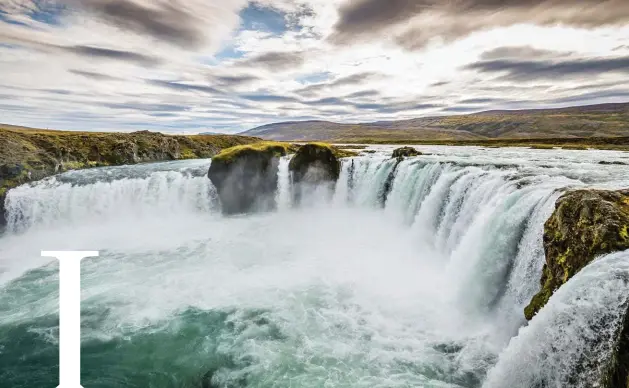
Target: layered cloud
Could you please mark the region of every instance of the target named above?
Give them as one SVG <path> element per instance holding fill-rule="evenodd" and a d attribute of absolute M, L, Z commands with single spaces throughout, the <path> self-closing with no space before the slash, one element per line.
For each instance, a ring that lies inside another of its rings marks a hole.
<path fill-rule="evenodd" d="M 93 130 L 125 130 L 150 129 L 171 132 L 235 132 L 275 121 L 320 119 L 347 122 L 403 119 L 427 115 L 467 113 L 487 109 L 526 108 L 629 100 L 629 2 L 622 0 L 453 0 L 252 0 L 1 0 L 0 13 L 0 122 L 39 127 Z"/>
<path fill-rule="evenodd" d="M 629 19 L 629 2 L 622 0 L 456 0 L 452 1 L 434 0 L 358 0 L 347 2 L 341 9 L 332 39 L 338 43 L 350 43 L 359 38 L 369 38 L 385 32 L 394 34 L 397 43 L 410 50 L 421 48 L 433 39 L 438 38 L 448 41 L 466 36 L 472 32 L 524 23 L 543 25 L 561 25 L 589 28 L 614 25 L 625 25 Z"/>

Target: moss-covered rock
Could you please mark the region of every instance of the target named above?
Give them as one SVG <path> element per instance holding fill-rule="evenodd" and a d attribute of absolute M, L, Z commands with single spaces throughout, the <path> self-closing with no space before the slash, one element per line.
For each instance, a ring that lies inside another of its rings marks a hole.
<path fill-rule="evenodd" d="M 629 249 L 629 190 L 619 191 L 577 190 L 564 195 L 556 202 L 556 209 L 544 226 L 544 245 L 546 260 L 541 279 L 542 288 L 525 309 L 525 318 L 530 319 L 544 306 L 555 291 L 598 256 L 618 251 Z"/>
<path fill-rule="evenodd" d="M 278 185 L 278 176 L 279 158 L 289 152 L 290 146 L 284 143 L 262 142 L 257 144 L 233 147 L 225 150 L 214 157 L 208 173 L 209 178 L 217 189 L 223 212 L 227 214 L 238 214 L 257 210 L 262 212 L 276 208 L 275 195 Z"/>
<path fill-rule="evenodd" d="M 332 146 L 322 143 L 311 143 L 303 146 L 299 149 L 291 161 L 289 167 L 293 177 L 293 182 L 298 184 L 304 182 L 304 183 L 317 184 L 323 182 L 329 182 L 338 180 L 340 173 L 341 165 Z"/>
<path fill-rule="evenodd" d="M 301 147 L 291 161 L 289 165 L 289 169 L 291 173 L 293 182 L 293 202 L 300 203 L 305 194 L 320 187 L 326 187 L 331 195 L 332 189 L 339 177 L 341 168 L 341 164 L 337 155 L 337 151 L 331 145 L 323 143 L 310 143 Z"/>
<path fill-rule="evenodd" d="M 395 150 L 393 152 L 392 158 L 397 158 L 399 159 L 407 157 L 412 157 L 421 155 L 421 153 L 414 148 L 412 147 L 403 147 Z"/>

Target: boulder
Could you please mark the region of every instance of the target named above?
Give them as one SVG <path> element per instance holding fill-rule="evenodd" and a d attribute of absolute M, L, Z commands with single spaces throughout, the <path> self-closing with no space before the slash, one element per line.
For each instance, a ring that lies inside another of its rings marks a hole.
<path fill-rule="evenodd" d="M 392 158 L 399 158 L 397 159 L 408 157 L 412 157 L 421 155 L 421 152 L 417 151 L 415 148 L 411 147 L 404 147 L 394 150 L 393 153 Z"/>
<path fill-rule="evenodd" d="M 262 143 L 252 145 L 238 146 L 226 149 L 212 159 L 212 163 L 208 172 L 208 176 L 216 188 L 224 214 L 236 214 L 254 211 L 267 211 L 272 210 L 276 207 L 275 196 L 278 185 L 278 176 L 279 158 L 287 154 L 288 146 L 281 143 Z"/>
<path fill-rule="evenodd" d="M 542 288 L 525 309 L 525 317 L 530 320 L 548 301 L 554 292 L 594 259 L 602 255 L 629 249 L 629 190 L 615 191 L 587 190 L 577 190 L 568 193 L 559 198 L 554 212 L 545 225 L 543 238 L 546 260 L 541 279 Z"/>
<path fill-rule="evenodd" d="M 332 147 L 326 144 L 312 143 L 301 147 L 291 161 L 289 167 L 293 177 L 293 182 L 297 184 L 302 183 L 307 183 L 316 184 L 324 182 L 336 182 L 340 174 L 341 165 Z"/>
<path fill-rule="evenodd" d="M 26 169 L 25 165 L 20 163 L 13 164 L 4 164 L 0 165 L 0 183 L 5 180 L 14 179 L 20 177 Z"/>
<path fill-rule="evenodd" d="M 333 147 L 329 145 L 321 143 L 311 143 L 301 147 L 291 161 L 289 167 L 292 176 L 293 186 L 293 198 L 296 203 L 300 203 L 305 193 L 316 190 L 321 187 L 326 187 L 330 188 L 335 184 L 339 177 L 341 169 L 341 164 Z"/>

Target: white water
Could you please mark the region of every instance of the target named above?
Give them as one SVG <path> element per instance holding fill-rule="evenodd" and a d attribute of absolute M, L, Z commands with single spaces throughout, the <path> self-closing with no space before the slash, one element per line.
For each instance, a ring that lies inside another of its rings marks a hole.
<path fill-rule="evenodd" d="M 292 196 L 291 195 L 291 179 L 289 169 L 290 157 L 287 156 L 280 159 L 278 175 L 278 185 L 277 198 L 276 200 L 279 211 L 285 211 L 291 207 Z"/>
<path fill-rule="evenodd" d="M 600 367 L 609 362 L 617 345 L 618 332 L 621 328 L 620 324 L 629 307 L 629 251 L 604 257 L 589 265 L 555 293 L 545 308 L 534 318 L 529 326 L 521 330 L 518 336 L 514 338 L 502 355 L 499 362 L 489 375 L 484 387 L 489 388 L 511 387 L 516 388 L 542 387 L 555 388 L 571 387 L 578 388 L 595 387 L 594 383 L 610 372 Z M 596 367 L 582 367 L 585 365 L 593 365 Z"/>
<path fill-rule="evenodd" d="M 135 170 L 128 167 L 92 170 L 88 172 L 71 172 L 58 177 L 49 178 L 35 184 L 22 186 L 10 191 L 6 203 L 9 230 L 16 232 L 32 228 L 54 228 L 67 225 L 99 224 L 113 220 L 137 219 L 156 215 L 208 213 L 216 204 L 216 193 L 209 180 L 205 175 L 207 163 L 192 162 L 188 164 L 179 162 L 172 165 L 164 164 L 138 166 Z"/>
<path fill-rule="evenodd" d="M 524 323 L 522 309 L 537 290 L 543 258 L 541 235 L 543 225 L 563 187 L 629 187 L 628 166 L 599 166 L 599 160 L 628 161 L 623 153 L 592 151 L 487 150 L 474 148 L 425 147 L 421 150 L 433 154 L 396 163 L 384 156 L 391 148 L 377 147 L 379 153 L 346 161 L 331 201 L 318 194 L 300 208 L 292 208 L 287 157 L 279 165 L 278 213 L 223 218 L 215 208 L 213 189 L 205 175 L 209 161 L 182 162 L 76 172 L 9 192 L 10 234 L 0 238 L 0 286 L 9 289 L 0 299 L 0 326 L 28 322 L 56 313 L 55 266 L 47 265 L 34 283 L 29 282 L 24 272 L 48 264 L 37 256 L 40 250 L 80 249 L 103 250 L 101 258 L 84 262 L 83 295 L 85 309 L 108 312 L 84 334 L 85 340 L 100 341 L 129 338 L 141 332 L 159 333 L 188 327 L 181 314 L 191 309 L 207 312 L 231 312 L 230 321 L 243 330 L 203 332 L 195 336 L 207 353 L 183 355 L 180 348 L 161 349 L 173 357 L 171 364 L 185 363 L 203 369 L 203 359 L 222 353 L 248 364 L 222 370 L 218 379 L 226 383 L 248 375 L 248 387 L 312 387 L 479 387 L 497 362 L 486 383 L 490 387 L 511 386 L 509 361 L 536 347 L 516 346 L 513 338 Z M 280 333 L 277 339 L 247 318 L 250 311 L 261 311 L 265 320 Z M 144 386 L 165 386 L 148 379 Z M 19 308 L 28 301 L 30 309 Z"/>

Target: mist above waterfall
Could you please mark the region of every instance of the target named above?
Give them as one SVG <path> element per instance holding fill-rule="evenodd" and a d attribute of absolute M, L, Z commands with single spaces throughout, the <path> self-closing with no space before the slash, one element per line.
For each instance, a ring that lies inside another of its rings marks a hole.
<path fill-rule="evenodd" d="M 344 160 L 340 178 L 335 187 L 310 189 L 297 207 L 292 201 L 288 157 L 280 160 L 278 174 L 277 211 L 224 217 L 206 173 L 209 161 L 178 162 L 73 172 L 13 190 L 8 194 L 9 230 L 0 240 L 0 365 L 20 354 L 49 367 L 46 373 L 30 374 L 26 365 L 18 364 L 0 374 L 5 381 L 25 381 L 25 387 L 56 383 L 57 309 L 57 266 L 39 257 L 39 250 L 79 249 L 102 250 L 100 259 L 87 259 L 83 266 L 83 383 L 84 387 L 199 387 L 207 376 L 219 387 L 390 387 L 395 386 L 470 387 L 511 385 L 513 361 L 523 355 L 535 332 L 549 330 L 555 318 L 553 304 L 524 330 L 523 308 L 537 290 L 544 258 L 541 239 L 543 225 L 563 187 L 618 187 L 629 184 L 627 166 L 599 166 L 600 160 L 627 160 L 623 153 L 601 152 L 425 147 L 426 156 L 398 162 L 389 158 L 390 148 L 376 147 L 376 154 Z M 568 290 L 557 297 L 568 304 L 573 294 Z M 595 272 L 574 281 L 585 282 Z M 561 356 L 546 358 L 559 364 Z"/>

